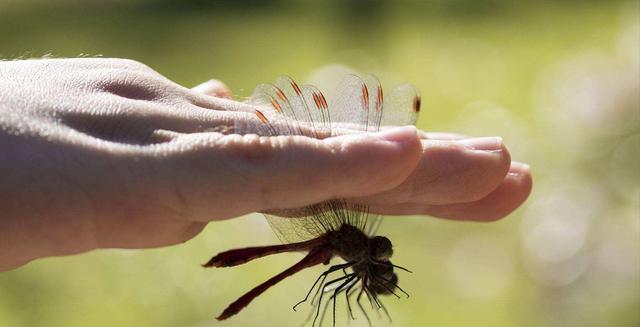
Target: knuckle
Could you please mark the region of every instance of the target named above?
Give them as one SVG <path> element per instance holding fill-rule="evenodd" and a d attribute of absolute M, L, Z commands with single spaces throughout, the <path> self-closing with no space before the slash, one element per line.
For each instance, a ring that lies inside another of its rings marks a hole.
<path fill-rule="evenodd" d="M 166 96 L 166 93 L 160 79 L 156 76 L 147 72 L 135 71 L 128 71 L 116 70 L 114 71 L 107 71 L 95 81 L 95 86 L 98 90 L 125 98 L 137 100 L 157 100 Z"/>
<path fill-rule="evenodd" d="M 262 167 L 273 164 L 276 157 L 273 152 L 274 148 L 277 148 L 279 142 L 274 142 L 274 138 L 268 137 L 262 137 L 255 135 L 234 135 L 226 138 L 222 146 L 227 150 L 234 160 L 237 160 L 245 165 Z"/>
<path fill-rule="evenodd" d="M 112 59 L 114 64 L 122 69 L 128 70 L 141 71 L 147 71 L 145 72 L 154 71 L 150 67 L 143 63 L 136 60 L 130 59 L 125 59 L 115 58 L 117 59 Z"/>

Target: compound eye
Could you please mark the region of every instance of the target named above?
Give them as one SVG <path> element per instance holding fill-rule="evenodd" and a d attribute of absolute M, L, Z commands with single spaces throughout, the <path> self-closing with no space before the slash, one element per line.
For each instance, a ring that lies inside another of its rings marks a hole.
<path fill-rule="evenodd" d="M 376 260 L 383 261 L 387 260 L 392 256 L 393 252 L 392 245 L 391 241 L 387 238 L 383 236 L 374 236 L 370 241 L 370 255 Z"/>

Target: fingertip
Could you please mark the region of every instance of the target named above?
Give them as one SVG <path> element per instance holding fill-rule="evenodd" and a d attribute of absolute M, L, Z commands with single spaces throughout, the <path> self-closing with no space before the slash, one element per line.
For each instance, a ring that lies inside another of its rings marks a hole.
<path fill-rule="evenodd" d="M 509 173 L 515 174 L 518 175 L 524 175 L 522 176 L 529 175 L 530 178 L 531 173 L 531 169 L 529 165 L 528 164 L 516 161 L 512 161 L 510 165 Z"/>
<path fill-rule="evenodd" d="M 507 148 L 499 137 L 479 138 L 456 141 L 428 140 L 422 140 L 423 151 L 421 164 L 416 172 L 414 182 L 415 186 L 409 189 L 409 196 L 403 201 L 427 201 L 433 204 L 441 205 L 459 203 L 467 203 L 481 199 L 497 188 L 505 177 L 509 169 L 511 159 Z"/>
<path fill-rule="evenodd" d="M 495 190 L 485 197 L 479 200 L 467 203 L 454 204 L 448 205 L 415 205 L 407 204 L 398 206 L 392 210 L 403 212 L 403 214 L 420 213 L 447 219 L 466 221 L 485 222 L 492 222 L 500 220 L 506 217 L 522 205 L 529 195 L 531 191 L 531 175 L 524 170 L 518 170 L 525 167 L 516 167 L 512 170 L 519 173 L 509 173 L 500 185 Z"/>
<path fill-rule="evenodd" d="M 523 201 L 527 199 L 531 192 L 533 187 L 533 178 L 530 166 L 527 164 L 515 161 L 513 161 L 510 166 L 509 170 L 508 175 L 513 180 L 519 184 L 522 197 Z"/>
<path fill-rule="evenodd" d="M 517 162 L 512 162 L 508 174 L 498 188 L 490 194 L 476 203 L 471 204 L 469 207 L 473 209 L 477 214 L 469 217 L 471 221 L 490 222 L 499 220 L 509 215 L 524 203 L 532 191 L 532 177 L 528 165 Z"/>

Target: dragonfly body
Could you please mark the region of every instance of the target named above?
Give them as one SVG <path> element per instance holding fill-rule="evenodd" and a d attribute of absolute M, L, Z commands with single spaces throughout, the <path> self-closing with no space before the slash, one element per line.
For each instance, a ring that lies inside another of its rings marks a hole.
<path fill-rule="evenodd" d="M 315 325 L 325 293 L 332 293 L 325 305 L 322 318 L 330 302 L 333 301 L 333 323 L 335 327 L 336 297 L 340 294 L 345 294 L 350 317 L 354 318 L 351 308 L 350 296 L 357 293 L 356 302 L 365 317 L 370 320 L 360 301 L 364 295 L 375 309 L 382 309 L 389 314 L 377 296 L 392 294 L 396 296 L 396 289 L 406 294 L 398 285 L 398 277 L 393 268 L 407 270 L 390 262 L 393 253 L 392 244 L 388 238 L 374 235 L 381 221 L 381 216 L 369 215 L 369 207 L 339 199 L 335 199 L 298 209 L 280 210 L 275 213 L 265 214 L 271 226 L 285 244 L 237 249 L 220 253 L 209 260 L 203 267 L 228 267 L 240 265 L 254 259 L 283 252 L 306 252 L 304 258 L 284 271 L 255 287 L 228 306 L 216 319 L 224 320 L 238 313 L 254 299 L 271 287 L 288 277 L 304 269 L 322 264 L 328 265 L 332 258 L 338 257 L 345 262 L 331 266 L 319 276 L 302 301 L 298 302 L 293 308 L 308 300 L 314 289 L 319 285 L 310 302 L 316 307 L 313 323 Z M 282 77 L 274 84 L 262 84 L 257 87 L 248 103 L 255 106 L 256 125 L 236 126 L 236 131 L 240 133 L 244 130 L 266 136 L 285 135 L 298 135 L 317 138 L 331 137 L 343 132 L 376 132 L 384 125 L 413 125 L 420 107 L 420 97 L 415 87 L 409 84 L 398 86 L 385 101 L 378 79 L 371 75 L 361 78 L 351 74 L 343 80 L 330 104 L 318 89 L 310 85 L 300 86 L 288 77 Z M 341 270 L 345 275 L 327 281 L 328 276 Z"/>
<path fill-rule="evenodd" d="M 259 285 L 228 306 L 217 319 L 224 320 L 236 314 L 245 307 L 254 299 L 272 286 L 286 278 L 306 268 L 321 264 L 328 264 L 333 256 L 338 256 L 348 264 L 338 266 L 342 268 L 352 267 L 353 277 L 363 279 L 368 277 L 373 278 L 379 278 L 384 281 L 397 280 L 393 267 L 388 260 L 392 253 L 392 244 L 386 237 L 380 236 L 369 237 L 357 227 L 344 223 L 338 230 L 328 232 L 324 235 L 313 240 L 302 242 L 269 246 L 236 249 L 220 253 L 209 260 L 203 267 L 227 267 L 239 265 L 254 259 L 270 255 L 284 252 L 307 251 L 308 253 L 303 259 L 288 269 Z M 389 291 L 383 287 L 373 286 L 372 291 L 381 294 L 390 294 L 396 285 L 388 285 Z"/>

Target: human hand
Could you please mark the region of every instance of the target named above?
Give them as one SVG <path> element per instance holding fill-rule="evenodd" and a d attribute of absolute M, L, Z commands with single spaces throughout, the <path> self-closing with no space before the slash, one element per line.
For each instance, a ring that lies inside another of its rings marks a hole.
<path fill-rule="evenodd" d="M 333 198 L 346 198 L 371 205 L 373 211 L 388 214 L 425 214 L 454 219 L 495 220 L 508 214 L 525 200 L 531 190 L 531 176 L 526 166 L 511 161 L 508 151 L 499 139 L 463 139 L 457 135 L 421 133 L 409 127 L 368 134 L 345 135 L 321 140 L 299 136 L 262 137 L 234 134 L 237 121 L 256 121 L 248 105 L 225 98 L 230 93 L 220 82 L 208 82 L 192 90 L 179 86 L 142 64 L 130 60 L 85 58 L 0 62 L 0 157 L 0 210 L 5 213 L 0 220 L 0 270 L 12 268 L 39 257 L 68 254 L 106 247 L 142 248 L 168 245 L 186 241 L 198 233 L 209 221 L 229 218 L 252 212 L 299 207 Z"/>

